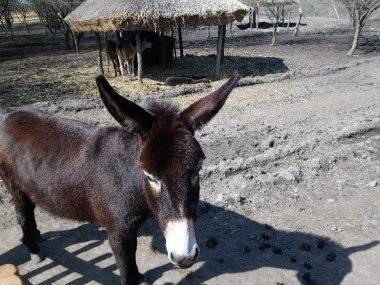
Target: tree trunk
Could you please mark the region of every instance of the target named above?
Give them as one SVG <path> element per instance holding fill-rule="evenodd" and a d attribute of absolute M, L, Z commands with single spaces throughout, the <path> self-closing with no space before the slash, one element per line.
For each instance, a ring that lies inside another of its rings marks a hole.
<path fill-rule="evenodd" d="M 221 67 L 221 61 L 223 45 L 223 25 L 219 25 L 218 28 L 218 38 L 217 47 L 216 66 L 215 74 L 216 78 L 218 78 L 220 77 Z"/>
<path fill-rule="evenodd" d="M 252 6 L 249 11 L 249 21 L 251 32 L 253 29 L 253 16 L 254 12 Z"/>
<path fill-rule="evenodd" d="M 259 7 L 257 4 L 257 8 L 255 10 L 255 18 L 256 30 L 259 30 Z"/>
<path fill-rule="evenodd" d="M 137 54 L 138 72 L 138 80 L 141 85 L 143 82 L 143 63 L 141 47 L 141 38 L 140 31 L 137 31 L 136 34 L 136 46 Z"/>
<path fill-rule="evenodd" d="M 101 39 L 99 33 L 95 33 L 96 43 L 97 41 L 98 53 L 98 59 L 99 73 L 102 75 L 104 75 L 104 71 L 102 55 L 102 48 Z"/>
<path fill-rule="evenodd" d="M 226 25 L 223 25 L 223 29 L 222 40 L 223 42 L 222 43 L 221 58 L 221 63 L 224 63 L 225 53 L 225 46 L 226 30 Z"/>
<path fill-rule="evenodd" d="M 178 30 L 178 36 L 179 42 L 180 54 L 180 58 L 183 58 L 184 57 L 183 46 L 182 31 L 182 29 L 179 25 Z"/>
<path fill-rule="evenodd" d="M 277 30 L 279 18 L 280 8 L 279 6 L 276 6 L 275 11 L 275 17 L 273 25 L 273 35 L 271 45 L 274 46 L 276 44 L 277 40 Z"/>
<path fill-rule="evenodd" d="M 339 18 L 340 20 L 340 16 L 337 10 L 334 0 L 331 0 L 332 2 L 333 7 L 336 15 L 338 20 Z"/>
<path fill-rule="evenodd" d="M 354 36 L 352 46 L 350 50 L 347 54 L 349 56 L 353 55 L 357 47 L 360 33 L 360 24 L 359 13 L 357 9 L 357 7 L 355 7 L 353 23 L 354 29 Z"/>
<path fill-rule="evenodd" d="M 302 15 L 303 13 L 301 5 L 299 8 L 299 18 L 294 31 L 293 35 L 295 36 L 297 35 L 299 31 L 299 27 L 302 19 Z"/>

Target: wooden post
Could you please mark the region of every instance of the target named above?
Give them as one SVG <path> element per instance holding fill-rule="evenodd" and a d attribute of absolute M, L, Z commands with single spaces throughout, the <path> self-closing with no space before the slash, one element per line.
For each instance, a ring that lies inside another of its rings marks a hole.
<path fill-rule="evenodd" d="M 79 46 L 78 37 L 76 33 L 70 29 L 72 33 L 73 38 L 76 52 L 79 53 Z"/>
<path fill-rule="evenodd" d="M 136 46 L 137 54 L 138 72 L 138 80 L 141 85 L 143 82 L 143 63 L 141 47 L 141 38 L 140 31 L 137 31 L 136 34 Z"/>
<path fill-rule="evenodd" d="M 165 37 L 164 33 L 161 33 L 160 38 L 160 43 L 161 59 L 161 66 L 164 68 L 166 68 L 167 59 L 166 56 L 167 52 L 166 47 Z"/>
<path fill-rule="evenodd" d="M 95 33 L 96 43 L 97 41 L 98 53 L 98 59 L 99 73 L 102 75 L 104 75 L 104 71 L 102 55 L 102 46 L 100 37 L 99 33 Z"/>
<path fill-rule="evenodd" d="M 217 79 L 218 77 L 219 79 L 221 71 L 221 67 L 222 53 L 224 40 L 223 39 L 224 30 L 226 26 L 224 25 L 219 25 L 218 28 L 218 38 L 217 47 L 216 66 L 216 71 L 215 75 Z"/>
<path fill-rule="evenodd" d="M 116 31 L 118 32 L 115 32 L 117 42 L 121 42 L 122 39 L 121 38 L 120 31 Z"/>
<path fill-rule="evenodd" d="M 183 58 L 184 57 L 183 46 L 182 31 L 182 29 L 179 25 L 178 28 L 178 34 L 179 42 L 180 54 L 180 58 Z"/>
<path fill-rule="evenodd" d="M 223 41 L 222 45 L 221 58 L 221 63 L 224 63 L 225 53 L 225 46 L 226 30 L 226 25 L 224 25 L 223 28 L 222 41 Z"/>
<path fill-rule="evenodd" d="M 253 16 L 254 12 L 252 7 L 250 7 L 249 14 L 249 21 L 251 32 L 253 29 Z"/>

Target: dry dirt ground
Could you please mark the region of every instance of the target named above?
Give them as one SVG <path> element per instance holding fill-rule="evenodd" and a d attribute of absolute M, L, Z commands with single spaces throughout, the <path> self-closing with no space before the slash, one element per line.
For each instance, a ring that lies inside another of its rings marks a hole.
<path fill-rule="evenodd" d="M 152 220 L 141 231 L 138 249 L 138 265 L 149 281 L 156 284 L 379 284 L 380 278 L 379 214 L 380 204 L 380 85 L 379 29 L 375 25 L 369 29 L 357 56 L 347 58 L 344 53 L 349 49 L 350 36 L 344 22 L 307 19 L 300 37 L 293 38 L 284 31 L 280 36 L 280 45 L 269 48 L 270 35 L 264 32 L 252 37 L 250 31 L 237 32 L 227 40 L 227 55 L 231 57 L 226 74 L 240 68 L 245 77 L 217 117 L 197 135 L 207 157 L 202 173 L 200 214 L 196 235 L 201 248 L 201 260 L 189 270 L 173 269 L 165 255 L 163 237 Z M 19 241 L 21 234 L 16 224 L 10 198 L 3 188 L 0 198 L 0 263 L 12 262 L 18 266 L 27 284 L 118 284 L 117 269 L 103 230 L 91 225 L 65 221 L 37 210 L 37 222 L 46 240 L 40 244 L 46 257 L 44 261 L 31 260 L 24 246 Z M 20 107 L 40 109 L 44 111 L 100 125 L 114 123 L 97 99 L 93 78 L 95 71 L 95 52 L 89 48 L 79 55 L 63 52 L 57 54 L 12 56 L 1 58 L 0 95 L 0 107 L 3 114 Z M 152 75 L 142 95 L 130 94 L 131 98 L 139 102 L 146 97 L 156 97 L 186 106 L 215 88 L 222 82 L 213 82 L 211 87 L 202 85 L 192 89 L 181 88 L 150 90 L 159 79 Z M 188 64 L 200 64 L 213 50 L 213 41 L 207 39 L 207 29 L 187 31 L 186 51 L 199 59 Z M 111 81 L 122 91 L 129 90 L 131 84 L 122 83 L 119 78 Z M 50 101 L 25 107 L 23 104 L 44 100 Z M 166 73 L 177 72 L 177 66 Z"/>

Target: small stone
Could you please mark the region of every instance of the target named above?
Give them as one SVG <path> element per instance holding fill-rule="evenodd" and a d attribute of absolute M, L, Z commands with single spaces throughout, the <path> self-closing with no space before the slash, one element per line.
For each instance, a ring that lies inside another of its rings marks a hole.
<path fill-rule="evenodd" d="M 283 254 L 283 250 L 280 248 L 273 248 L 273 253 L 277 255 Z"/>
<path fill-rule="evenodd" d="M 244 248 L 245 253 L 246 252 L 250 252 L 251 251 L 251 247 L 249 245 L 245 245 Z"/>
<path fill-rule="evenodd" d="M 378 183 L 377 180 L 374 180 L 370 182 L 367 184 L 371 187 L 376 187 Z"/>
<path fill-rule="evenodd" d="M 242 196 L 239 198 L 239 201 L 242 206 L 243 205 L 246 203 L 246 198 Z"/>
<path fill-rule="evenodd" d="M 292 256 L 291 255 L 290 260 L 292 263 L 296 263 L 297 261 L 297 260 L 296 256 Z"/>
<path fill-rule="evenodd" d="M 217 243 L 217 239 L 215 238 L 211 238 L 207 240 L 206 244 L 207 248 L 212 249 L 216 247 L 218 242 Z"/>
<path fill-rule="evenodd" d="M 324 248 L 326 244 L 324 240 L 318 240 L 317 243 L 317 248 L 319 249 L 323 249 Z"/>
<path fill-rule="evenodd" d="M 267 241 L 271 239 L 270 235 L 267 233 L 262 233 L 261 238 L 262 240 L 266 240 Z"/>
<path fill-rule="evenodd" d="M 335 260 L 336 258 L 336 254 L 333 252 L 329 252 L 326 256 L 326 261 L 331 262 Z"/>
<path fill-rule="evenodd" d="M 309 281 L 311 278 L 310 274 L 308 273 L 304 273 L 302 277 L 304 280 Z"/>
<path fill-rule="evenodd" d="M 313 268 L 311 264 L 307 262 L 304 262 L 304 267 L 309 270 L 312 270 Z"/>
<path fill-rule="evenodd" d="M 301 244 L 300 248 L 302 251 L 309 252 L 311 251 L 311 245 L 308 243 L 305 243 Z"/>

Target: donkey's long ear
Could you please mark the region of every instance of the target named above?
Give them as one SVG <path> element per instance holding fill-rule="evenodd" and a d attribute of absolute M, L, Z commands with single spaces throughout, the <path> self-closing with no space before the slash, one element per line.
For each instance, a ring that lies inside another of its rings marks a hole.
<path fill-rule="evenodd" d="M 155 119 L 153 115 L 136 104 L 128 100 L 120 95 L 113 89 L 104 76 L 101 75 L 96 78 L 96 82 L 102 99 L 106 107 L 112 116 L 123 126 L 130 126 L 132 122 L 135 126 L 135 129 L 140 132 L 144 133 L 150 129 Z"/>
<path fill-rule="evenodd" d="M 181 119 L 187 122 L 195 130 L 199 129 L 203 125 L 207 124 L 217 113 L 223 106 L 228 96 L 236 85 L 240 79 L 240 75 L 236 75 L 231 78 L 222 86 L 217 90 L 211 94 L 207 96 L 192 104 L 181 113 Z"/>

